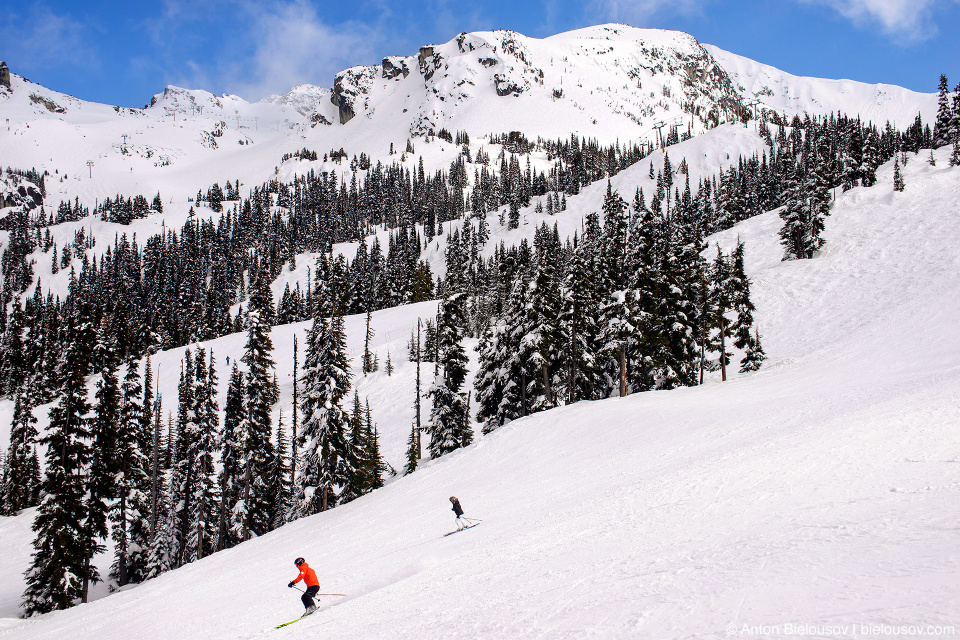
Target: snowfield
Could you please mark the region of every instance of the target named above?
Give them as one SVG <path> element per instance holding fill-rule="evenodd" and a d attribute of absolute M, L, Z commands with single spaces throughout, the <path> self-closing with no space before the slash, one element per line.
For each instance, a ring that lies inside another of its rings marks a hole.
<path fill-rule="evenodd" d="M 4 619 L 0 638 L 120 640 L 137 637 L 247 640 L 257 638 L 413 639 L 463 637 L 476 639 L 814 637 L 946 637 L 960 633 L 960 332 L 956 327 L 960 306 L 960 169 L 948 167 L 946 148 L 931 168 L 923 151 L 905 166 L 906 191 L 892 192 L 892 162 L 878 170 L 878 186 L 839 194 L 825 229 L 826 247 L 815 260 L 781 263 L 776 212 L 764 214 L 710 239 L 729 250 L 738 237 L 744 241 L 760 332 L 769 358 L 761 371 L 696 387 L 572 405 L 521 419 L 348 505 L 286 525 L 277 531 L 92 603 L 28 620 Z M 369 397 L 388 461 L 399 467 L 412 418 L 413 369 L 402 347 L 418 317 L 430 317 L 434 303 L 375 314 L 381 368 L 388 349 L 398 370 L 390 379 L 381 371 L 359 382 L 360 395 Z M 0 521 L 0 615 L 13 617 L 28 560 L 22 550 L 29 537 L 27 515 Z M 317 570 L 323 593 L 347 593 L 345 598 L 322 598 L 323 610 L 289 628 L 272 629 L 302 612 L 298 593 L 286 588 L 301 555 Z M 281 382 L 292 361 L 292 335 L 305 329 L 301 323 L 273 330 Z M 213 342 L 223 386 L 229 374 L 220 356 L 239 357 L 244 337 L 231 335 Z M 456 495 L 479 527 L 453 536 L 448 496 Z M 348 319 L 351 350 L 361 343 L 363 318 Z M 155 358 L 166 371 L 177 366 L 182 349 Z M 177 381 L 164 377 L 164 409 L 169 410 Z"/>

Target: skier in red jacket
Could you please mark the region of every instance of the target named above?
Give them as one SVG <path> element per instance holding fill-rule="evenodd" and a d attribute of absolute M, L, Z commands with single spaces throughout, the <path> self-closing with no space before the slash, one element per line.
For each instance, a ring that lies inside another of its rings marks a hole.
<path fill-rule="evenodd" d="M 319 590 L 319 583 L 315 572 L 305 561 L 301 556 L 295 560 L 295 564 L 298 568 L 300 573 L 297 578 L 289 583 L 287 586 L 291 588 L 302 579 L 307 587 L 301 598 L 305 608 L 305 615 L 312 613 L 317 609 L 313 597 Z"/>

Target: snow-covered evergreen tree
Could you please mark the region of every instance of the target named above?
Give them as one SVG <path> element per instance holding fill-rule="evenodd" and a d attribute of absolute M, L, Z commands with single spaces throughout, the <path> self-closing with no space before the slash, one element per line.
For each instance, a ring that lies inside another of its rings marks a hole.
<path fill-rule="evenodd" d="M 241 496 L 244 479 L 244 449 L 245 393 L 242 373 L 234 361 L 229 381 L 224 408 L 223 428 L 219 445 L 221 457 L 221 468 L 219 478 L 219 490 L 221 496 L 217 546 L 218 550 L 229 548 L 240 542 L 244 519 L 242 509 L 238 512 L 237 506 Z"/>
<path fill-rule="evenodd" d="M 952 108 L 952 115 L 950 132 L 953 149 L 950 158 L 950 166 L 960 166 L 960 83 L 954 88 L 954 94 Z"/>
<path fill-rule="evenodd" d="M 33 527 L 36 536 L 33 543 L 34 551 L 26 577 L 27 587 L 24 593 L 22 607 L 27 617 L 69 607 L 82 598 L 84 584 L 91 576 L 90 560 L 97 544 L 86 522 L 87 510 L 84 504 L 85 489 L 83 471 L 91 456 L 88 440 L 90 435 L 85 369 L 90 357 L 81 334 L 91 330 L 85 321 L 77 322 L 71 314 L 65 334 L 72 337 L 63 356 L 60 367 L 63 383 L 57 404 L 49 410 L 50 423 L 47 433 L 40 441 L 46 448 L 43 496 Z"/>
<path fill-rule="evenodd" d="M 761 366 L 766 357 L 765 353 L 761 345 L 759 332 L 755 330 L 751 340 L 747 347 L 744 357 L 741 361 L 740 373 L 758 370 Z"/>
<path fill-rule="evenodd" d="M 169 497 L 172 508 L 169 518 L 173 525 L 169 531 L 173 544 L 171 564 L 174 568 L 192 560 L 188 547 L 188 538 L 191 534 L 194 491 L 197 472 L 197 442 L 199 438 L 199 429 L 197 423 L 195 395 L 195 373 L 193 353 L 188 348 L 185 352 L 178 389 L 178 424 L 175 462 L 170 477 Z"/>
<path fill-rule="evenodd" d="M 472 441 L 472 431 L 467 413 L 466 398 L 461 391 L 466 375 L 467 356 L 462 345 L 463 330 L 466 323 L 464 313 L 465 293 L 456 293 L 441 301 L 437 331 L 438 355 L 438 373 L 428 394 L 432 399 L 432 409 L 428 427 L 431 438 L 429 449 L 434 459 L 458 448 L 469 445 Z"/>
<path fill-rule="evenodd" d="M 115 553 L 115 560 L 111 570 L 111 576 L 120 586 L 145 580 L 147 572 L 147 551 L 150 545 L 150 460 L 147 455 L 151 448 L 150 432 L 144 428 L 139 365 L 132 359 L 127 362 L 125 375 L 121 387 L 120 413 L 116 437 L 117 472 L 116 477 L 116 500 L 110 513 Z"/>
<path fill-rule="evenodd" d="M 899 162 L 899 154 L 895 154 L 894 159 L 893 191 L 901 192 L 905 189 L 905 184 Z"/>
<path fill-rule="evenodd" d="M 97 340 L 93 355 L 94 361 L 100 363 L 100 379 L 96 384 L 95 402 L 90 422 L 91 438 L 91 461 L 87 474 L 87 494 L 85 498 L 86 524 L 94 542 L 93 554 L 103 551 L 103 543 L 109 535 L 108 516 L 116 491 L 116 478 L 119 468 L 117 445 L 117 434 L 119 427 L 121 401 L 116 362 L 116 344 L 111 334 L 109 319 L 105 317 L 97 333 Z M 99 572 L 92 566 L 88 573 L 88 582 L 84 584 L 84 602 L 90 582 L 100 581 Z"/>
<path fill-rule="evenodd" d="M 143 574 L 145 579 L 156 577 L 170 568 L 171 548 L 170 539 L 172 530 L 167 526 L 170 522 L 170 505 L 167 480 L 161 465 L 163 443 L 161 435 L 162 429 L 162 397 L 158 396 L 153 409 L 153 424 L 149 426 L 152 442 L 150 477 L 150 517 L 149 540 L 145 549 Z M 150 360 L 148 356 L 144 387 L 152 377 L 150 370 Z M 146 390 L 143 397 L 148 398 Z"/>
<path fill-rule="evenodd" d="M 365 460 L 368 466 L 368 491 L 376 490 L 384 486 L 383 474 L 388 473 L 395 476 L 395 470 L 383 458 L 381 454 L 379 433 L 373 421 L 369 402 L 367 398 L 365 409 L 364 422 Z"/>
<path fill-rule="evenodd" d="M 598 216 L 594 213 L 586 215 L 584 232 L 574 251 L 571 265 L 564 282 L 562 292 L 561 322 L 564 348 L 564 396 L 568 402 L 598 398 L 602 387 L 600 366 L 598 362 L 598 345 L 601 286 L 601 272 L 599 261 L 600 226 Z"/>
<path fill-rule="evenodd" d="M 741 360 L 741 372 L 759 368 L 765 356 L 758 344 L 754 344 L 755 335 L 753 314 L 755 307 L 750 297 L 750 287 L 751 283 L 745 271 L 744 258 L 745 249 L 743 243 L 738 240 L 737 246 L 731 256 L 730 287 L 730 300 L 731 308 L 736 314 L 730 329 L 733 340 L 734 346 L 746 353 Z"/>
<path fill-rule="evenodd" d="M 298 475 L 293 516 L 300 518 L 335 506 L 341 491 L 349 482 L 356 464 L 356 456 L 349 438 L 349 419 L 340 404 L 349 390 L 351 378 L 346 352 L 346 340 L 342 316 L 335 313 L 335 290 L 327 287 L 324 255 L 318 269 L 317 311 L 308 335 L 300 386 L 301 406 L 301 425 L 298 445 L 301 451 L 302 466 Z"/>
<path fill-rule="evenodd" d="M 9 445 L 3 466 L 3 477 L 0 485 L 0 515 L 14 515 L 23 509 L 35 506 L 39 499 L 39 484 L 34 470 L 39 468 L 36 450 L 36 442 L 38 435 L 37 420 L 33 413 L 33 402 L 30 391 L 25 384 L 17 393 L 14 404 Z"/>
<path fill-rule="evenodd" d="M 215 552 L 218 537 L 219 511 L 220 496 L 215 467 L 215 454 L 219 450 L 220 434 L 219 407 L 216 399 L 218 378 L 215 369 L 213 352 L 210 353 L 210 365 L 206 366 L 206 357 L 203 349 L 198 348 L 195 357 L 195 386 L 194 395 L 196 427 L 196 438 L 190 454 L 194 458 L 195 472 L 190 503 L 189 528 L 186 544 L 187 550 L 186 561 L 196 560 Z"/>
<path fill-rule="evenodd" d="M 279 415 L 276 431 L 276 453 L 274 459 L 274 466 L 269 479 L 270 492 L 273 497 L 271 505 L 272 509 L 272 518 L 271 527 L 275 529 L 283 525 L 287 520 L 292 504 L 290 480 L 291 464 L 289 449 L 289 442 L 283 422 L 283 416 L 282 411 Z"/>
<path fill-rule="evenodd" d="M 278 399 L 278 392 L 274 379 L 275 363 L 272 358 L 273 343 L 270 337 L 270 319 L 273 315 L 272 299 L 268 280 L 262 276 L 252 289 L 247 315 L 247 340 L 242 361 L 247 365 L 246 388 L 246 415 L 244 445 L 244 455 L 245 475 L 241 498 L 246 518 L 243 527 L 243 539 L 264 534 L 271 530 L 271 504 L 272 498 L 268 484 L 271 472 L 275 465 L 275 453 L 272 442 L 272 431 L 271 408 Z"/>
<path fill-rule="evenodd" d="M 731 264 L 717 246 L 717 254 L 710 272 L 710 314 L 707 319 L 707 325 L 711 331 L 709 342 L 709 349 L 717 353 L 717 364 L 721 371 L 721 377 L 724 382 L 727 378 L 726 368 L 729 364 L 732 353 L 729 350 L 732 340 L 732 327 L 733 323 L 728 316 L 732 308 Z"/>

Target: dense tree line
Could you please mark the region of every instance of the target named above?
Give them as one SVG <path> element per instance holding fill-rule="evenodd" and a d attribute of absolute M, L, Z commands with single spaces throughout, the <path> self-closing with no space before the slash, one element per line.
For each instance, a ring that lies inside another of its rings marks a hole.
<path fill-rule="evenodd" d="M 19 211 L 6 217 L 11 239 L 2 256 L 4 313 L 0 313 L 0 393 L 11 396 L 27 371 L 39 393 L 37 401 L 49 401 L 59 386 L 54 356 L 66 347 L 65 318 L 73 307 L 87 308 L 94 327 L 109 318 L 120 358 L 139 357 L 151 349 L 168 349 L 244 329 L 241 315 L 230 316 L 229 307 L 248 298 L 250 288 L 260 277 L 276 278 L 285 264 L 294 266 L 295 256 L 304 252 L 327 252 L 335 242 L 360 241 L 355 258 L 334 263 L 335 277 L 345 284 L 337 289 L 345 313 L 357 313 L 433 298 L 434 284 L 428 265 L 418 258 L 424 246 L 443 231 L 443 224 L 471 212 L 476 216 L 509 204 L 511 226 L 517 226 L 519 207 L 529 205 L 531 197 L 553 194 L 548 200 L 561 210 L 560 192 L 576 193 L 588 181 L 616 172 L 641 157 L 639 148 L 606 147 L 573 136 L 569 142 L 542 143 L 557 157 L 549 174 L 532 172 L 528 159 L 523 170 L 517 154 L 500 153 L 500 171 L 475 164 L 473 186 L 468 188 L 466 155 L 458 156 L 447 172 L 425 173 L 421 159 L 416 170 L 378 163 L 363 173 L 353 172 L 349 184 L 332 173 L 309 173 L 285 184 L 274 180 L 253 189 L 249 197 L 239 201 L 239 184 L 214 185 L 194 201 L 218 208 L 236 198 L 217 218 L 200 218 L 193 212 L 180 230 L 168 229 L 139 245 L 136 238 L 120 236 L 97 258 L 88 256 L 94 240 L 78 230 L 72 243 L 58 248 L 46 226 L 92 215 L 122 223 L 163 208 L 159 193 L 149 207 L 142 196 L 104 200 L 92 212 L 77 201 L 61 204 L 56 216 Z M 65 301 L 44 294 L 39 281 L 26 301 L 17 299 L 34 283 L 33 254 L 38 248 L 51 254 L 52 272 L 71 268 L 70 286 Z M 309 319 L 315 310 L 310 292 L 294 289 L 283 294 L 270 324 Z M 375 225 L 392 229 L 386 248 L 375 238 L 368 247 L 366 238 Z M 22 356 L 6 346 L 23 339 L 27 348 Z"/>

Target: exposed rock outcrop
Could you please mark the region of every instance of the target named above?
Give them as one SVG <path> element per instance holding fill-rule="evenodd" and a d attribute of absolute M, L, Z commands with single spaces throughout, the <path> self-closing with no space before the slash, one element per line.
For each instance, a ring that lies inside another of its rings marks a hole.
<path fill-rule="evenodd" d="M 364 96 L 364 101 L 370 89 L 371 83 L 382 69 L 378 65 L 369 67 L 355 67 L 342 71 L 335 76 L 333 91 L 331 95 L 331 102 L 338 108 L 340 124 L 346 124 L 357 114 L 358 110 L 366 111 L 367 105 L 365 101 L 358 106 L 357 102 Z"/>
<path fill-rule="evenodd" d="M 10 72 L 8 66 L 4 61 L 0 61 L 0 87 L 4 87 L 8 90 L 12 91 L 11 82 Z"/>
<path fill-rule="evenodd" d="M 397 77 L 402 74 L 405 79 L 409 75 L 410 71 L 403 59 L 399 57 L 384 57 L 381 64 L 382 70 L 382 77 L 388 79 L 392 79 Z"/>

